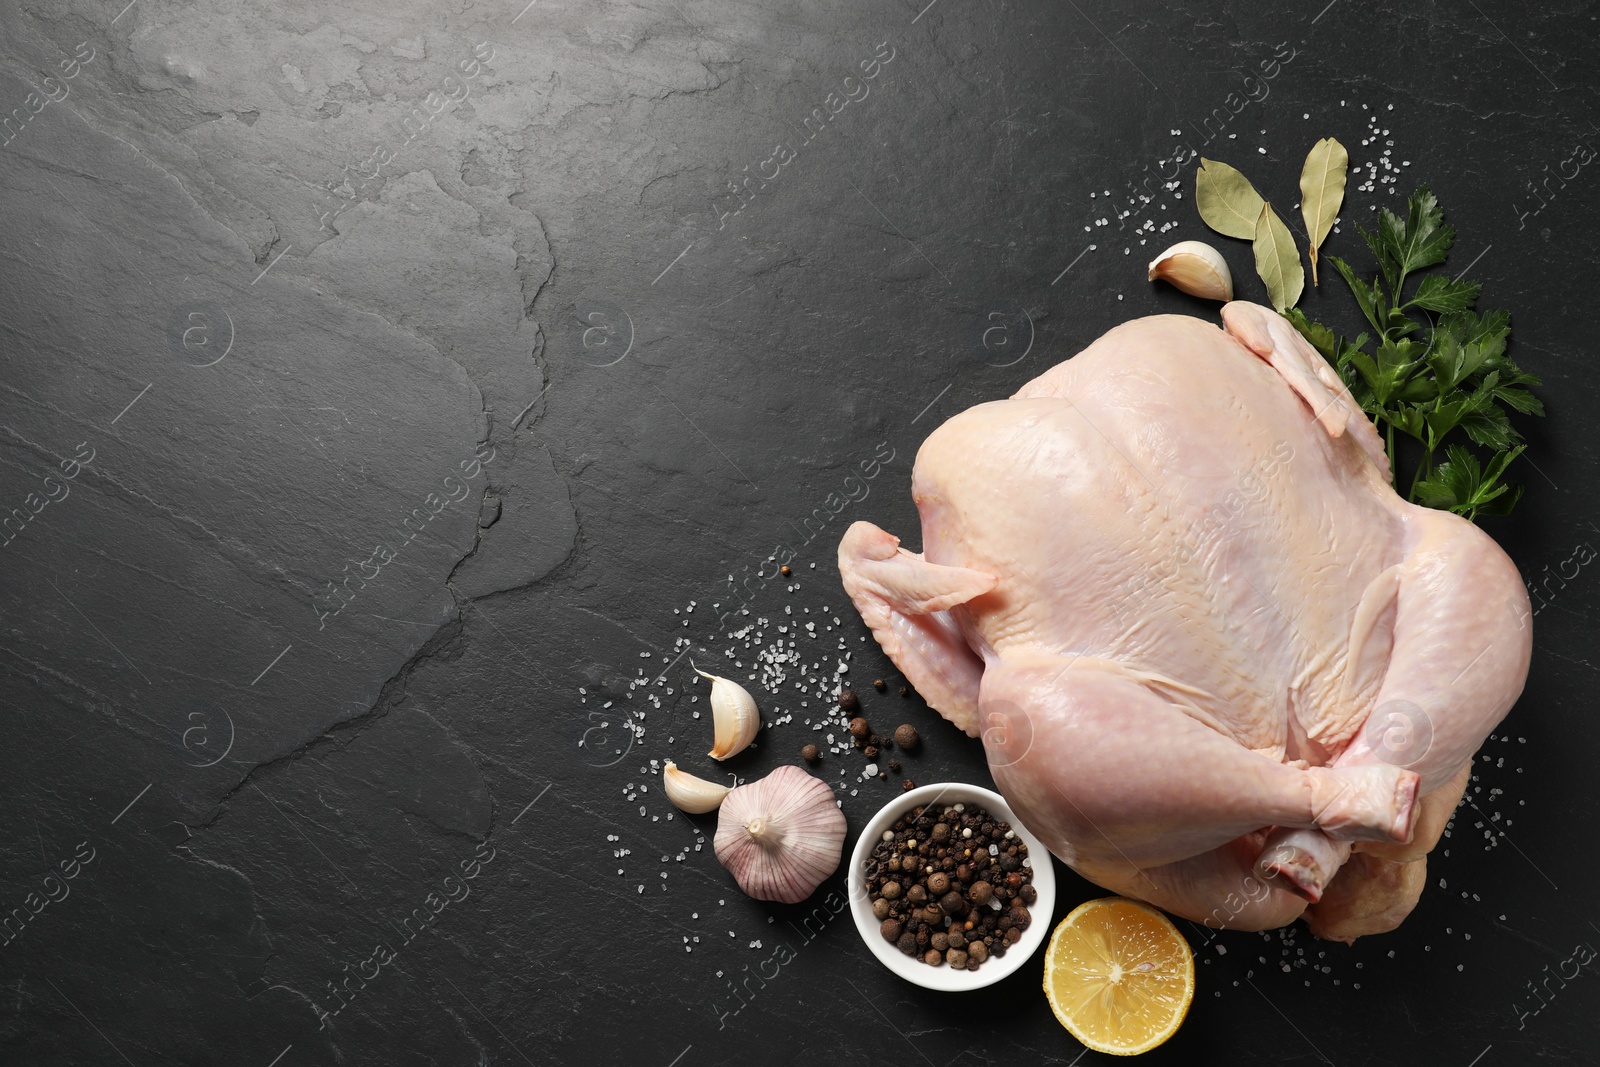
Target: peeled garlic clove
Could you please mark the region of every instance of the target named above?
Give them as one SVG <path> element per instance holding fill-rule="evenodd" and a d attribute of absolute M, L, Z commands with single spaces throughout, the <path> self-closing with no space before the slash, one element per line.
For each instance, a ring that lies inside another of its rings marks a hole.
<path fill-rule="evenodd" d="M 667 760 L 664 764 L 662 775 L 663 788 L 668 800 L 686 813 L 701 814 L 717 809 L 731 789 L 680 770 L 673 761 Z"/>
<path fill-rule="evenodd" d="M 1180 242 L 1170 247 L 1149 264 L 1148 275 L 1149 280 L 1165 280 L 1181 291 L 1193 296 L 1226 302 L 1232 300 L 1234 295 L 1231 273 L 1225 260 L 1219 251 L 1207 243 L 1192 240 Z"/>
<path fill-rule="evenodd" d="M 793 904 L 805 899 L 838 868 L 846 832 L 846 821 L 829 786 L 795 765 L 781 766 L 764 778 L 734 788 L 722 802 L 714 844 L 717 857 L 746 894 L 754 898 Z"/>
<path fill-rule="evenodd" d="M 755 738 L 760 726 L 760 716 L 755 701 L 745 689 L 734 681 L 700 671 L 696 667 L 696 673 L 712 682 L 710 698 L 714 725 L 714 746 L 708 755 L 717 760 L 724 760 L 746 748 Z"/>

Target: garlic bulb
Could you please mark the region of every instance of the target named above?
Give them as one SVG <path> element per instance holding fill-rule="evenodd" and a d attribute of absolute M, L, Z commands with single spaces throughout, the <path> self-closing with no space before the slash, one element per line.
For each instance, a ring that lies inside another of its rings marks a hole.
<path fill-rule="evenodd" d="M 720 785 L 679 770 L 673 761 L 667 760 L 664 764 L 662 775 L 663 788 L 668 800 L 686 813 L 701 814 L 717 809 L 732 787 Z"/>
<path fill-rule="evenodd" d="M 1181 291 L 1193 296 L 1227 302 L 1233 299 L 1233 287 L 1230 270 L 1220 252 L 1210 245 L 1199 241 L 1182 241 L 1170 247 L 1149 264 L 1147 277 L 1151 280 L 1164 279 Z"/>
<path fill-rule="evenodd" d="M 695 668 L 696 673 L 712 682 L 710 698 L 714 724 L 714 745 L 708 755 L 717 760 L 724 760 L 746 748 L 755 738 L 760 726 L 760 714 L 753 698 L 742 686 L 732 680 L 706 673 Z"/>
<path fill-rule="evenodd" d="M 731 872 L 743 892 L 754 898 L 794 904 L 808 897 L 839 866 L 846 829 L 846 821 L 828 785 L 796 766 L 780 766 L 765 778 L 734 788 L 722 802 L 714 844 L 717 859 Z"/>

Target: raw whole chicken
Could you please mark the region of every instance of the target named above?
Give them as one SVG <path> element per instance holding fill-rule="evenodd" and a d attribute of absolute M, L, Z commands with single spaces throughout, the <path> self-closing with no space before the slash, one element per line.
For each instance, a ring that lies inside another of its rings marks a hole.
<path fill-rule="evenodd" d="M 1065 863 L 1096 884 L 1207 925 L 1254 931 L 1305 919 L 1318 936 L 1345 940 L 1394 928 L 1415 905 L 1425 880 L 1425 859 L 1464 792 L 1475 751 L 1521 693 L 1531 654 L 1530 606 L 1516 566 L 1488 536 L 1462 517 L 1405 503 L 1393 490 L 1381 439 L 1331 368 L 1279 314 L 1237 300 L 1222 308 L 1223 330 L 1196 318 L 1162 314 L 1125 323 L 1003 400 L 980 404 L 945 421 L 920 447 L 911 483 L 922 526 L 923 553 L 865 521 L 852 524 L 838 548 L 843 585 L 879 643 L 932 707 L 971 736 L 982 736 L 993 777 L 1015 812 Z"/>

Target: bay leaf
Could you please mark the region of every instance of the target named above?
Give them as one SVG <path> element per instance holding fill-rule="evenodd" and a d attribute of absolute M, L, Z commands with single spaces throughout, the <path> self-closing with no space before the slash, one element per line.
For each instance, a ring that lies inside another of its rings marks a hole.
<path fill-rule="evenodd" d="M 1249 240 L 1254 239 L 1264 200 L 1241 172 L 1227 164 L 1202 158 L 1196 174 L 1196 202 L 1201 219 L 1213 229 L 1228 236 Z"/>
<path fill-rule="evenodd" d="M 1317 284 L 1318 249 L 1329 233 L 1341 207 L 1346 185 L 1349 158 L 1347 150 L 1335 138 L 1327 137 L 1317 142 L 1308 154 L 1300 179 L 1301 209 L 1308 236 L 1313 285 Z"/>
<path fill-rule="evenodd" d="M 1281 312 L 1297 303 L 1304 289 L 1304 273 L 1293 237 L 1282 220 L 1266 201 L 1262 203 L 1254 234 L 1253 247 L 1257 272 L 1266 285 L 1272 306 Z"/>

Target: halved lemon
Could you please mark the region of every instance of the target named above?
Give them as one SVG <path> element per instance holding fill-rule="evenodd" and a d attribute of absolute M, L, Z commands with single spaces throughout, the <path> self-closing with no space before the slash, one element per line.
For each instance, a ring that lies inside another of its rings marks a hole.
<path fill-rule="evenodd" d="M 1043 984 L 1052 1010 L 1062 1025 L 1086 1046 L 1101 1053 L 1130 1056 L 1145 1053 L 1169 1039 L 1181 1025 L 1192 1001 L 1195 983 L 1194 955 L 1185 939 L 1166 916 L 1146 905 L 1128 898 L 1114 897 L 1090 900 L 1074 909 L 1054 930 L 1046 952 Z"/>

